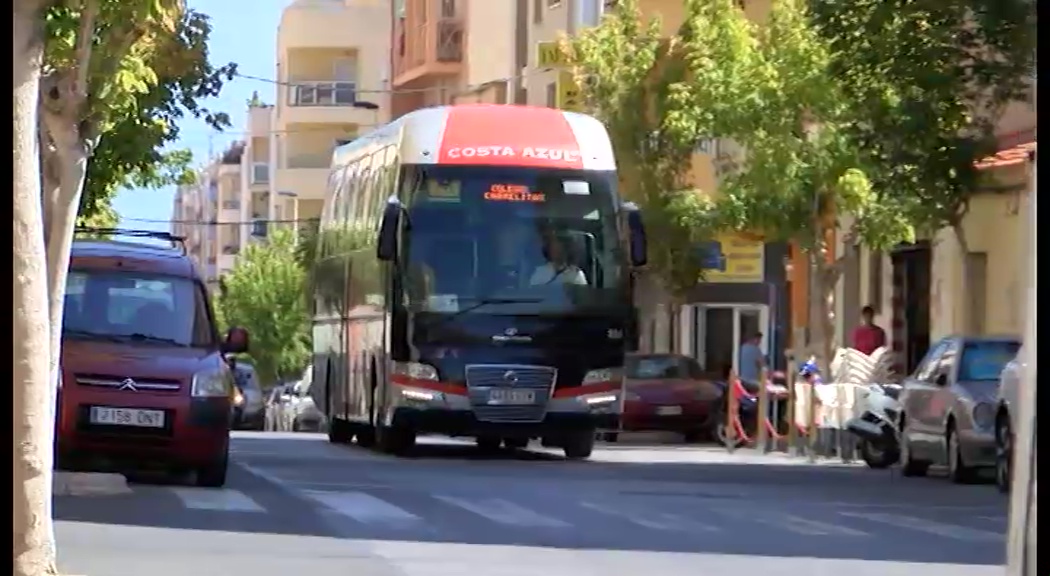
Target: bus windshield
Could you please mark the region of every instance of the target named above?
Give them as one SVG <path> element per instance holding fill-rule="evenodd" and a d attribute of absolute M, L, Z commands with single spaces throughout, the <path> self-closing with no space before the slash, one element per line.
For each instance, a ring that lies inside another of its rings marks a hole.
<path fill-rule="evenodd" d="M 598 313 L 623 306 L 627 297 L 627 271 L 619 224 L 614 172 L 606 172 L 494 166 L 408 166 L 402 179 L 408 211 L 401 244 L 404 273 L 403 298 L 410 310 L 441 313 L 467 311 L 514 314 L 579 312 Z"/>

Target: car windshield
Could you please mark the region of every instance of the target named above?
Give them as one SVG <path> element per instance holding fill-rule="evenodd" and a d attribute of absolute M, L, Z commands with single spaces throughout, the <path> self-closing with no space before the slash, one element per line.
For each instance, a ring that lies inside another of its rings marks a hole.
<path fill-rule="evenodd" d="M 608 172 L 539 169 L 522 167 L 430 166 L 407 169 L 408 216 L 402 243 L 405 266 L 405 301 L 412 311 L 457 312 L 489 300 L 488 305 L 478 308 L 479 313 L 535 313 L 577 311 L 602 311 L 624 302 L 627 278 L 618 221 L 615 174 Z"/>
<path fill-rule="evenodd" d="M 63 334 L 64 338 L 125 341 L 138 343 L 210 348 L 217 345 L 217 335 L 210 316 L 203 287 L 192 279 L 143 272 L 75 269 L 70 272 L 66 286 L 63 322 Z"/>
<path fill-rule="evenodd" d="M 670 356 L 655 356 L 651 357 L 629 359 L 626 364 L 627 377 L 634 379 L 652 379 L 675 378 L 683 377 L 682 364 L 677 357 Z"/>
<path fill-rule="evenodd" d="M 1016 357 L 1020 347 L 1020 342 L 1000 341 L 984 341 L 980 342 L 968 342 L 964 346 L 958 373 L 958 381 L 998 381 L 1002 371 L 1008 363 Z"/>

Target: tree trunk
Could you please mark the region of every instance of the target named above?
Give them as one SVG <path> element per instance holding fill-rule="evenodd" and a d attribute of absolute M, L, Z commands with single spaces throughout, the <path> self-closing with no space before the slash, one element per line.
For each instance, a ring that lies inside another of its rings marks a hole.
<path fill-rule="evenodd" d="M 13 572 L 18 576 L 40 576 L 56 573 L 54 537 L 51 513 L 54 404 L 54 380 L 49 377 L 48 338 L 48 290 L 43 225 L 37 131 L 37 106 L 43 51 L 43 25 L 40 2 L 22 0 L 14 3 L 13 65 L 14 69 L 13 105 L 13 294 L 13 492 Z"/>
<path fill-rule="evenodd" d="M 817 243 L 816 247 L 808 252 L 810 269 L 809 306 L 809 346 L 816 356 L 818 364 L 825 377 L 830 378 L 830 367 L 834 354 L 834 296 L 835 282 L 827 262 L 827 244 L 822 240 Z"/>
<path fill-rule="evenodd" d="M 61 333 L 64 310 L 64 292 L 68 272 L 74 228 L 86 173 L 88 154 L 86 148 L 79 141 L 74 122 L 59 122 L 48 122 L 48 131 L 55 146 L 54 150 L 45 152 L 45 158 L 57 168 L 56 173 L 44 170 L 42 179 L 45 198 L 53 198 L 54 202 L 45 202 L 44 207 L 44 218 L 47 261 L 50 330 L 49 334 L 50 366 L 52 373 L 57 379 L 61 350 Z M 56 130 L 69 130 L 56 139 Z"/>

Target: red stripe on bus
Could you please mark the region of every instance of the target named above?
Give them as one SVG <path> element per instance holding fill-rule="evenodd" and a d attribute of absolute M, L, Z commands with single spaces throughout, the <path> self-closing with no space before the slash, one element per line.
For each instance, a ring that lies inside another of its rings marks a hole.
<path fill-rule="evenodd" d="M 618 392 L 621 388 L 621 383 L 610 381 L 608 382 L 600 382 L 592 384 L 583 385 L 576 387 L 557 389 L 553 395 L 556 398 L 568 398 L 604 392 Z"/>
<path fill-rule="evenodd" d="M 442 140 L 439 147 L 438 162 L 442 164 L 458 164 L 519 166 L 582 169 L 584 165 L 579 143 L 563 112 L 559 110 L 539 107 L 487 105 L 471 105 L 449 108 Z"/>
<path fill-rule="evenodd" d="M 463 396 L 467 395 L 467 389 L 465 385 L 459 383 L 449 382 L 444 382 L 422 379 L 413 378 L 403 375 L 397 374 L 390 377 L 391 382 L 400 385 L 423 389 L 455 395 L 459 395 Z"/>

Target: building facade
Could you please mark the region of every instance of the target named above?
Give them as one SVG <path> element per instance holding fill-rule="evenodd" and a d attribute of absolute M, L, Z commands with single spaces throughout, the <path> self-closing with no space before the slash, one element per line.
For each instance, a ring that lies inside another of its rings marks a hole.
<path fill-rule="evenodd" d="M 277 34 L 276 77 L 278 85 L 275 105 L 272 110 L 270 137 L 265 144 L 271 177 L 268 185 L 267 212 L 274 220 L 299 223 L 318 218 L 322 209 L 333 149 L 366 131 L 389 120 L 391 12 L 388 0 L 294 0 L 283 12 Z"/>

